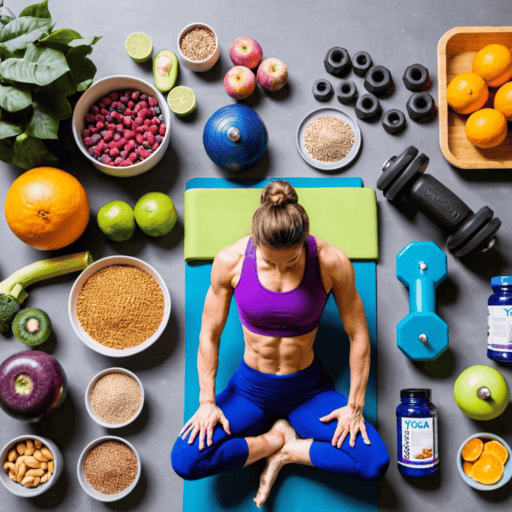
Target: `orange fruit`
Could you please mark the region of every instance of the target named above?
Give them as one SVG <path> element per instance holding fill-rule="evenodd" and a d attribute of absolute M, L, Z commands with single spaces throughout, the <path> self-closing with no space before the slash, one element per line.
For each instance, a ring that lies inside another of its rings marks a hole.
<path fill-rule="evenodd" d="M 492 485 L 498 482 L 502 477 L 504 470 L 503 464 L 499 457 L 493 453 L 487 452 L 483 452 L 478 461 L 475 462 L 472 469 L 472 478 L 478 482 L 487 485 Z"/>
<path fill-rule="evenodd" d="M 451 108 L 456 112 L 462 114 L 469 114 L 483 107 L 489 97 L 489 93 L 487 84 L 483 78 L 475 73 L 462 73 L 452 79 L 447 88 L 447 101 Z"/>
<path fill-rule="evenodd" d="M 496 93 L 494 100 L 494 108 L 504 114 L 508 121 L 512 121 L 512 82 L 508 82 L 500 87 Z"/>
<path fill-rule="evenodd" d="M 463 461 L 462 467 L 464 472 L 467 476 L 472 477 L 472 474 L 474 463 L 475 462 Z"/>
<path fill-rule="evenodd" d="M 508 458 L 508 451 L 506 447 L 498 441 L 493 440 L 484 444 L 484 452 L 492 453 L 498 456 L 504 465 Z"/>
<path fill-rule="evenodd" d="M 467 120 L 465 127 L 465 133 L 470 142 L 476 146 L 482 148 L 491 148 L 497 146 L 503 142 L 507 134 L 507 121 L 504 115 L 495 109 L 485 108 L 472 113 Z"/>
<path fill-rule="evenodd" d="M 508 81 L 512 76 L 512 53 L 506 46 L 499 44 L 490 44 L 481 49 L 475 56 L 472 65 L 472 71 L 482 77 L 490 87 L 497 87 Z"/>
<path fill-rule="evenodd" d="M 484 445 L 483 441 L 480 438 L 476 437 L 469 440 L 464 446 L 461 453 L 462 457 L 465 461 L 474 462 L 479 458 L 482 453 Z"/>
<path fill-rule="evenodd" d="M 8 191 L 5 202 L 5 213 L 8 224 L 13 233 L 25 243 L 36 249 L 43 250 L 54 250 L 62 248 L 70 244 L 80 237 L 88 224 L 90 211 L 88 198 L 85 190 L 78 180 L 70 174 L 58 169 L 46 167 L 39 167 L 26 172 L 16 179 Z"/>

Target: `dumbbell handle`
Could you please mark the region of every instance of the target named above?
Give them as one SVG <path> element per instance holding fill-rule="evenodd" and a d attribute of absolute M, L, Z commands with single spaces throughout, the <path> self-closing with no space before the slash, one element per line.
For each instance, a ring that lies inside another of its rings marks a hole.
<path fill-rule="evenodd" d="M 422 174 L 413 184 L 409 192 L 406 197 L 423 213 L 428 217 L 442 229 L 449 233 L 454 232 L 459 224 L 470 215 L 474 212 L 455 194 L 430 174 Z"/>
<path fill-rule="evenodd" d="M 436 287 L 434 282 L 422 269 L 417 277 L 409 283 L 409 307 L 410 313 L 435 313 L 435 293 Z"/>

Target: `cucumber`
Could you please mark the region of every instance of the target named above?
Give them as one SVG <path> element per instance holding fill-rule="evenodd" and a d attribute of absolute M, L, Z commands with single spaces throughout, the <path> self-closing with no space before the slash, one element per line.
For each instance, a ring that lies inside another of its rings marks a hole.
<path fill-rule="evenodd" d="M 49 337 L 51 330 L 51 322 L 49 316 L 42 310 L 35 308 L 26 308 L 28 309 L 21 310 L 15 317 L 12 324 L 12 331 L 16 338 L 22 343 L 31 347 L 37 346 L 45 342 Z"/>

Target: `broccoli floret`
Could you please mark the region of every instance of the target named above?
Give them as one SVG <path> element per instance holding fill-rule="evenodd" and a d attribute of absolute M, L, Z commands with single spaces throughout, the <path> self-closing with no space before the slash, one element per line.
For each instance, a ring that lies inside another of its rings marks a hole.
<path fill-rule="evenodd" d="M 20 304 L 17 299 L 11 296 L 0 293 L 0 332 L 4 332 L 8 331 L 11 325 L 12 321 L 14 317 L 21 308 Z"/>

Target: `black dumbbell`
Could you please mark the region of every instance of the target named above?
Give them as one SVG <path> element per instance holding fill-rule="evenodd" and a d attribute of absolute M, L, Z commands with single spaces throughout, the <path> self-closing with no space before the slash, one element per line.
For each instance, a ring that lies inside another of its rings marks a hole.
<path fill-rule="evenodd" d="M 385 131 L 390 134 L 395 134 L 403 130 L 406 125 L 406 121 L 405 116 L 400 110 L 396 109 L 392 109 L 387 111 L 386 111 L 383 117 L 382 122 Z"/>
<path fill-rule="evenodd" d="M 371 56 L 366 52 L 362 51 L 357 53 L 353 57 L 352 62 L 352 66 L 355 74 L 360 77 L 364 77 L 372 65 L 372 61 Z"/>
<path fill-rule="evenodd" d="M 430 87 L 431 83 L 429 74 L 428 69 L 420 64 L 414 64 L 407 67 L 404 73 L 403 77 L 403 81 L 407 89 L 413 92 L 418 92 L 426 89 Z"/>
<path fill-rule="evenodd" d="M 333 89 L 331 83 L 327 80 L 323 79 L 319 79 L 314 82 L 312 90 L 314 96 L 317 101 L 326 101 L 330 99 L 333 93 Z"/>
<path fill-rule="evenodd" d="M 407 102 L 406 107 L 410 118 L 417 122 L 428 122 L 434 119 L 436 108 L 435 101 L 429 93 L 423 92 L 413 93 Z"/>
<path fill-rule="evenodd" d="M 364 86 L 367 90 L 369 92 L 377 96 L 383 95 L 391 91 L 394 87 L 393 79 L 389 70 L 383 66 L 373 66 L 368 72 L 364 82 Z"/>
<path fill-rule="evenodd" d="M 479 252 L 484 252 L 494 245 L 497 232 L 501 225 L 501 220 L 494 216 L 493 210 L 486 206 L 475 213 L 455 194 L 430 174 L 423 174 L 429 163 L 428 157 L 423 154 L 418 154 L 418 149 L 411 146 L 398 156 L 394 156 L 385 162 L 377 186 L 391 202 L 405 200 L 416 207 L 449 235 L 447 239 L 447 248 L 458 258 L 470 256 Z"/>
<path fill-rule="evenodd" d="M 327 72 L 336 76 L 341 76 L 345 72 L 350 70 L 351 64 L 351 60 L 349 55 L 346 49 L 339 47 L 332 47 L 328 52 L 324 60 L 324 64 Z"/>
<path fill-rule="evenodd" d="M 336 90 L 337 97 L 340 103 L 344 104 L 348 104 L 352 102 L 357 96 L 357 89 L 353 81 L 349 80 L 341 80 L 339 84 L 337 85 Z"/>
<path fill-rule="evenodd" d="M 356 115 L 358 119 L 365 120 L 371 120 L 376 118 L 380 114 L 381 110 L 381 106 L 379 101 L 374 95 L 370 94 L 364 94 L 357 100 L 355 110 Z"/>

